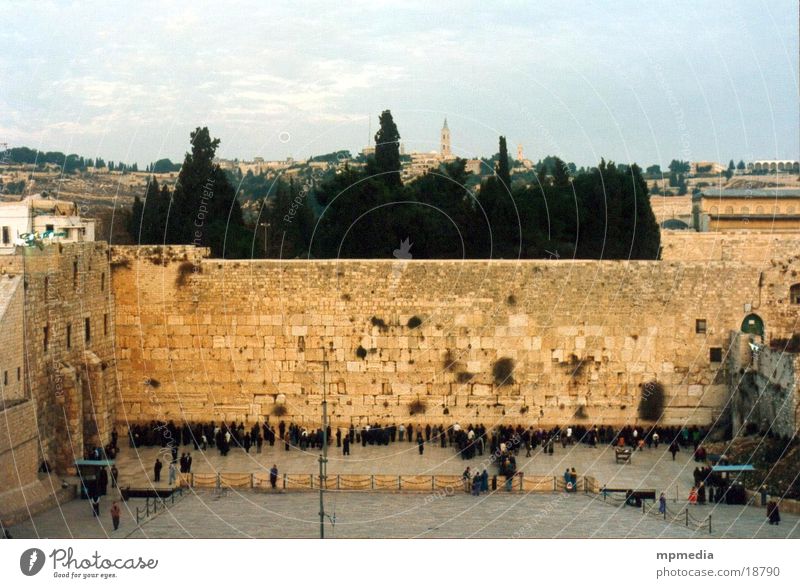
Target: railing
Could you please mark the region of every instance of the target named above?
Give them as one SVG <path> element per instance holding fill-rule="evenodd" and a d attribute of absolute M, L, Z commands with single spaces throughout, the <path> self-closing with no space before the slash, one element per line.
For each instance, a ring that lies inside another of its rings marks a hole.
<path fill-rule="evenodd" d="M 173 491 L 168 498 L 150 497 L 145 497 L 145 507 L 136 506 L 135 513 L 137 526 L 143 521 L 168 508 L 167 501 L 171 507 L 175 502 L 175 495 L 178 494 L 181 498 L 183 494 L 183 488 L 178 485 Z"/>
<path fill-rule="evenodd" d="M 690 505 L 686 505 L 680 510 L 676 512 L 671 510 L 666 504 L 664 510 L 660 511 L 656 503 L 647 508 L 645 501 L 642 501 L 642 515 L 649 515 L 661 518 L 671 524 L 682 524 L 688 528 L 693 528 L 697 530 L 707 529 L 709 534 L 712 534 L 712 515 L 710 514 L 703 519 L 698 519 L 693 516 L 690 511 Z"/>
<path fill-rule="evenodd" d="M 334 474 L 325 477 L 325 490 L 349 492 L 400 492 L 471 491 L 471 482 L 467 484 L 461 475 L 444 474 L 439 475 Z M 259 491 L 272 490 L 269 472 L 241 473 L 210 473 L 179 474 L 178 485 L 185 488 L 226 490 L 231 489 L 251 489 Z M 549 493 L 566 490 L 564 479 L 558 476 L 543 476 L 527 475 L 519 472 L 508 480 L 503 476 L 490 476 L 489 489 L 493 491 L 502 491 L 532 493 Z M 318 490 L 322 484 L 319 474 L 304 474 L 280 473 L 275 482 L 275 490 L 298 491 Z M 589 476 L 580 476 L 574 490 L 586 493 L 596 493 L 600 490 L 597 480 Z"/>

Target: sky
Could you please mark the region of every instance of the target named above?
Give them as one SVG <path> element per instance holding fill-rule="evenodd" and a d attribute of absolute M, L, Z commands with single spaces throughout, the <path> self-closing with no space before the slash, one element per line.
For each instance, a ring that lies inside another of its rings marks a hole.
<path fill-rule="evenodd" d="M 521 143 L 525 157 L 535 161 L 551 153 L 580 165 L 595 165 L 601 157 L 619 162 L 668 163 L 671 159 L 729 161 L 798 157 L 800 127 L 798 93 L 798 0 L 668 1 L 391 2 L 380 0 L 331 2 L 157 2 L 0 2 L 0 143 L 143 164 L 165 157 L 180 161 L 189 146 L 189 132 L 203 125 L 222 141 L 217 155 L 227 158 L 299 159 L 340 149 L 361 150 L 376 131 L 378 114 L 391 109 L 406 152 L 437 150 L 442 121 L 447 117 L 454 154 L 464 157 L 489 156 L 497 151 L 498 135 L 506 135 L 512 156 Z"/>

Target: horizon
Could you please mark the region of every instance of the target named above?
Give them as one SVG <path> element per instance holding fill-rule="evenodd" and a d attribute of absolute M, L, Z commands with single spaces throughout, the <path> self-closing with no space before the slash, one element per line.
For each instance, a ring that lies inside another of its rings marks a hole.
<path fill-rule="evenodd" d="M 377 117 L 384 108 L 392 111 L 406 152 L 437 150 L 442 120 L 449 120 L 454 155 L 465 158 L 493 156 L 499 135 L 506 136 L 513 159 L 518 143 L 532 162 L 553 154 L 582 167 L 597 165 L 600 159 L 665 167 L 670 160 L 715 161 L 798 158 L 797 3 L 786 0 L 768 3 L 756 0 L 734 4 L 721 13 L 717 3 L 661 2 L 628 10 L 623 6 L 506 4 L 500 7 L 410 4 L 390 17 L 387 4 L 354 2 L 331 11 L 320 5 L 262 7 L 243 3 L 241 11 L 250 17 L 232 20 L 225 9 L 215 5 L 146 5 L 137 11 L 117 6 L 87 17 L 77 4 L 41 3 L 20 11 L 7 4 L 0 11 L 9 27 L 0 35 L 6 50 L 1 53 L 0 143 L 145 165 L 164 157 L 181 163 L 193 128 L 206 125 L 221 142 L 217 155 L 223 159 L 303 160 L 345 148 L 356 156 L 378 129 Z"/>

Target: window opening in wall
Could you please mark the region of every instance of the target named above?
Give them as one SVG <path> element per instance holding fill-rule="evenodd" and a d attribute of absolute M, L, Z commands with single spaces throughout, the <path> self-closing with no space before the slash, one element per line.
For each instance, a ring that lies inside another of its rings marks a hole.
<path fill-rule="evenodd" d="M 66 327 L 66 343 L 67 349 L 71 349 L 71 324 L 67 324 Z"/>
<path fill-rule="evenodd" d="M 90 318 L 86 318 L 85 321 L 85 343 L 89 343 L 91 339 L 91 329 Z"/>
<path fill-rule="evenodd" d="M 716 347 L 711 347 L 710 350 L 710 361 L 713 363 L 720 363 L 722 360 L 722 348 Z"/>
<path fill-rule="evenodd" d="M 790 302 L 793 304 L 800 304 L 800 283 L 796 283 L 790 287 Z"/>
<path fill-rule="evenodd" d="M 77 290 L 78 280 L 78 261 L 76 260 L 74 261 L 73 262 L 73 289 Z"/>
<path fill-rule="evenodd" d="M 705 334 L 707 331 L 707 324 L 705 319 L 696 319 L 696 323 L 695 330 L 697 334 Z"/>
<path fill-rule="evenodd" d="M 3 377 L 4 385 L 7 386 L 8 384 L 8 371 L 6 370 L 5 369 Z"/>
<path fill-rule="evenodd" d="M 2 240 L 3 244 L 9 244 L 10 242 L 10 238 L 9 227 L 3 225 L 2 230 Z"/>
<path fill-rule="evenodd" d="M 101 292 L 104 291 L 105 287 L 105 272 L 101 273 Z"/>
<path fill-rule="evenodd" d="M 103 321 L 103 326 L 104 336 L 108 336 L 108 314 L 104 314 Z"/>
<path fill-rule="evenodd" d="M 49 339 L 49 325 L 48 327 L 47 325 L 43 327 L 43 346 L 45 353 L 48 349 Z"/>
<path fill-rule="evenodd" d="M 17 380 L 18 382 L 21 381 L 21 368 L 19 367 L 17 367 Z"/>

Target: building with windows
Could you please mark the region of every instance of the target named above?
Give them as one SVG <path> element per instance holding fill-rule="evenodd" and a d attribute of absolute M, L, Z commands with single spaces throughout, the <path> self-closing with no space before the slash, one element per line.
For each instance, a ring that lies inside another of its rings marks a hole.
<path fill-rule="evenodd" d="M 800 189 L 723 189 L 705 190 L 692 197 L 693 227 L 699 231 L 734 231 L 739 230 L 772 232 L 779 231 L 800 231 Z"/>
<path fill-rule="evenodd" d="M 95 220 L 80 217 L 77 204 L 68 201 L 53 199 L 40 194 L 24 197 L 20 201 L 0 202 L 0 251 L 8 253 L 16 246 L 26 245 L 35 239 L 46 241 L 79 242 L 95 240 Z"/>

